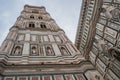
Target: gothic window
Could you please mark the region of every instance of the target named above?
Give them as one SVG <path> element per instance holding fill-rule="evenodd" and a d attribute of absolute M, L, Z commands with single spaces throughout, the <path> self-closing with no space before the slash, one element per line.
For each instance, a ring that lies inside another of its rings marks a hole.
<path fill-rule="evenodd" d="M 12 54 L 13 55 L 21 55 L 22 51 L 22 50 L 21 46 L 17 45 L 19 46 L 15 46 L 14 50 Z"/>
<path fill-rule="evenodd" d="M 38 55 L 37 49 L 37 45 L 31 45 L 31 55 L 34 56 Z"/>
<path fill-rule="evenodd" d="M 40 26 L 42 29 L 46 29 L 47 28 L 45 24 L 43 23 L 41 23 Z"/>
<path fill-rule="evenodd" d="M 40 16 L 37 18 L 40 19 L 40 20 L 44 18 Z"/>
<path fill-rule="evenodd" d="M 32 15 L 29 17 L 32 19 L 34 19 L 34 16 Z"/>
<path fill-rule="evenodd" d="M 46 48 L 46 55 L 50 56 L 54 56 L 55 54 L 54 53 L 51 45 L 47 45 Z"/>
<path fill-rule="evenodd" d="M 29 22 L 29 28 L 35 28 L 35 24 L 31 22 L 30 24 Z"/>

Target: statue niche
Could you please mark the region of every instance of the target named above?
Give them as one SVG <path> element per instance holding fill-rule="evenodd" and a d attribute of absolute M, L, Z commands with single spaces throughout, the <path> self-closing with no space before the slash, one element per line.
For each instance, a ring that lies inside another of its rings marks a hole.
<path fill-rule="evenodd" d="M 14 50 L 13 55 L 21 55 L 21 50 L 22 50 L 20 46 L 16 46 Z"/>
<path fill-rule="evenodd" d="M 51 46 L 47 46 L 46 49 L 47 55 L 51 56 L 55 55 L 54 54 Z"/>
<path fill-rule="evenodd" d="M 38 55 L 36 46 L 32 46 L 31 49 L 31 55 L 35 56 Z"/>
<path fill-rule="evenodd" d="M 61 46 L 60 49 L 63 55 L 70 55 L 64 46 Z"/>

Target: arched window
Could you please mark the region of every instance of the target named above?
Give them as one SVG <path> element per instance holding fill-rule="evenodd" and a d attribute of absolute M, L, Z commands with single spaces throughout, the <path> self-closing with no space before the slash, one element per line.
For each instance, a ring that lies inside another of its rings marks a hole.
<path fill-rule="evenodd" d="M 34 19 L 34 16 L 32 15 L 29 17 L 32 19 Z"/>
<path fill-rule="evenodd" d="M 40 27 L 43 29 L 46 29 L 46 25 L 43 23 L 41 25 L 40 23 Z"/>
<path fill-rule="evenodd" d="M 39 19 L 43 19 L 40 15 L 38 18 Z"/>
<path fill-rule="evenodd" d="M 29 22 L 29 27 L 31 28 L 35 28 L 35 24 L 31 22 L 30 24 Z"/>

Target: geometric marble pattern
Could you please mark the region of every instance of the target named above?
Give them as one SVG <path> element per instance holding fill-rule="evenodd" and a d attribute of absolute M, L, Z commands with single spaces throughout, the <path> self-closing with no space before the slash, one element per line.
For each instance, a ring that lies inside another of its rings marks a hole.
<path fill-rule="evenodd" d="M 78 73 L 76 74 L 61 74 L 55 75 L 57 74 L 53 75 L 52 74 L 48 75 L 44 75 L 30 76 L 19 76 L 21 77 L 17 76 L 16 78 L 12 77 L 5 77 L 4 80 L 17 80 L 15 79 L 20 80 L 86 80 L 83 74 L 79 73 L 81 74 Z"/>

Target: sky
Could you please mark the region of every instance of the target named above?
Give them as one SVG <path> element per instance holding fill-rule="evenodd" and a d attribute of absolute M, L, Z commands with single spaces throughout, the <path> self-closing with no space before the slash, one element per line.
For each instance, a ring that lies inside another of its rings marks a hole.
<path fill-rule="evenodd" d="M 77 28 L 80 12 L 80 11 L 82 0 L 0 0 L 0 46 L 6 37 L 9 31 L 9 30 L 14 24 L 17 19 L 17 18 L 20 14 L 21 10 L 22 11 L 25 4 L 36 6 L 43 6 L 45 7 L 47 11 L 60 27 L 61 28 L 63 29 L 70 40 L 74 43 L 75 41 L 75 39 Z"/>

